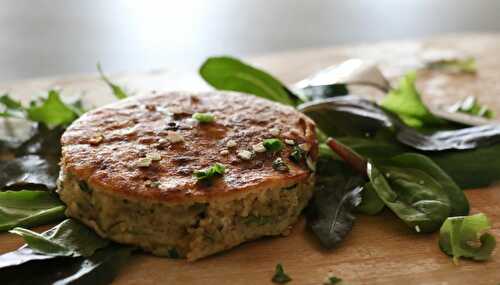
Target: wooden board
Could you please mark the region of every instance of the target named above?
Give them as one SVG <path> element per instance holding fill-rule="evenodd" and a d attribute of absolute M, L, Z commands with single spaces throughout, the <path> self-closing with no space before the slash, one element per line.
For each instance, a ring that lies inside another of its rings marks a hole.
<path fill-rule="evenodd" d="M 181 260 L 172 260 L 141 254 L 135 256 L 123 269 L 114 284 L 270 284 L 276 263 L 281 262 L 293 279 L 292 284 L 322 284 L 326 277 L 332 274 L 346 280 L 345 284 L 498 284 L 500 280 L 500 250 L 496 250 L 490 261 L 480 263 L 463 260 L 456 266 L 438 248 L 436 234 L 416 234 L 410 231 L 391 212 L 387 211 L 377 216 L 360 216 L 348 238 L 337 249 L 330 251 L 322 250 L 311 233 L 307 231 L 303 219 L 294 229 L 289 237 L 267 238 L 245 244 L 227 252 L 192 263 Z M 479 76 L 456 76 L 428 74 L 419 83 L 428 104 L 448 104 L 471 93 L 500 113 L 500 35 L 466 35 L 418 41 L 394 42 L 360 46 L 307 50 L 250 58 L 251 62 L 263 67 L 288 83 L 292 83 L 317 70 L 352 57 L 374 60 L 378 62 L 388 77 L 395 78 L 414 66 L 420 56 L 429 50 L 438 49 L 455 49 L 471 54 L 478 59 Z M 85 103 L 92 105 L 102 105 L 113 100 L 104 84 L 96 79 L 94 75 L 44 79 L 0 84 L 0 92 L 8 91 L 26 100 L 31 95 L 48 88 L 61 87 L 66 95 L 84 94 Z M 145 74 L 131 74 L 114 77 L 118 82 L 124 84 L 131 91 L 139 93 L 148 90 L 169 90 L 174 89 L 197 90 L 209 88 L 194 74 L 178 74 L 167 70 Z M 489 216 L 493 224 L 492 232 L 500 241 L 500 186 L 466 191 L 472 206 L 472 213 L 483 212 Z M 0 253 L 15 249 L 23 243 L 12 234 L 0 234 Z M 381 95 L 367 90 L 359 89 L 363 94 L 367 92 L 376 97 Z"/>

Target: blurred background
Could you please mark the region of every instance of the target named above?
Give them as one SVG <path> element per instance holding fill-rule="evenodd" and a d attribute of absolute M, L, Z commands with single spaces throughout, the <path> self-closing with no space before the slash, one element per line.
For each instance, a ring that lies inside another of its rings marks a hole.
<path fill-rule="evenodd" d="M 500 1 L 494 0 L 376 0 L 306 0 L 263 0 L 241 1 L 228 0 L 194 1 L 109 1 L 91 0 L 79 1 L 57 0 L 0 0 L 0 81 L 67 74 L 96 72 L 96 64 L 99 60 L 108 73 L 128 71 L 146 71 L 158 69 L 195 70 L 207 56 L 225 54 L 237 56 L 246 56 L 307 48 L 385 40 L 418 38 L 451 33 L 500 31 Z"/>

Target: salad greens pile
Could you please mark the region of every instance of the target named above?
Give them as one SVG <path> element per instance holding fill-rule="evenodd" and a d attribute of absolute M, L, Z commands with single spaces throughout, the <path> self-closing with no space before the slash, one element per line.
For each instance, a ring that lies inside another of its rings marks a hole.
<path fill-rule="evenodd" d="M 314 196 L 305 211 L 308 225 L 324 247 L 333 249 L 351 232 L 357 214 L 375 215 L 387 208 L 411 229 L 418 233 L 440 231 L 439 247 L 456 261 L 460 256 L 482 261 L 488 259 L 495 246 L 495 237 L 485 232 L 491 227 L 485 214 L 469 215 L 469 204 L 462 189 L 487 186 L 500 179 L 500 126 L 493 124 L 470 126 L 443 118 L 433 113 L 425 106 L 415 85 L 418 72 L 410 72 L 378 103 L 349 94 L 348 85 L 342 83 L 320 86 L 306 86 L 293 91 L 269 74 L 232 57 L 214 57 L 208 59 L 199 70 L 201 77 L 217 89 L 245 92 L 296 108 L 316 121 L 320 154 L 316 169 L 317 182 Z M 85 112 L 81 101 L 70 103 L 63 101 L 58 90 L 50 90 L 46 96 L 25 105 L 6 94 L 0 96 L 0 117 L 4 118 L 0 131 L 0 231 L 8 231 L 23 237 L 27 244 L 17 250 L 0 256 L 0 274 L 5 280 L 56 284 L 106 284 L 112 280 L 121 266 L 133 252 L 134 248 L 115 244 L 101 238 L 88 228 L 73 219 L 65 219 L 64 206 L 54 192 L 58 175 L 61 152 L 60 138 L 66 127 Z M 494 113 L 474 100 L 458 103 L 454 111 L 487 118 L 493 117 Z M 426 68 L 472 73 L 475 69 L 475 62 L 445 61 Z M 194 175 L 202 182 L 211 180 L 224 173 L 224 168 L 216 164 Z M 97 64 L 100 76 L 118 100 L 129 97 L 122 87 L 110 81 Z M 263 147 L 268 151 L 278 151 L 284 144 L 274 137 L 263 142 Z M 22 227 L 32 227 L 63 220 L 60 224 L 40 234 Z M 279 283 L 291 281 L 279 263 L 273 281 Z M 195 119 L 204 123 L 209 123 L 216 119 L 210 114 L 196 114 Z M 304 158 L 301 148 L 296 147 L 289 158 L 298 161 Z M 331 284 L 337 283 L 338 279 L 332 279 Z M 248 221 L 259 223 L 266 221 Z"/>
<path fill-rule="evenodd" d="M 0 255 L 0 274 L 2 282 L 6 284 L 16 283 L 31 284 L 109 284 L 135 248 L 114 244 L 97 236 L 91 229 L 72 219 L 65 219 L 65 206 L 54 192 L 58 175 L 61 152 L 60 138 L 66 127 L 85 112 L 81 102 L 67 103 L 62 100 L 59 91 L 50 90 L 47 96 L 31 102 L 26 106 L 5 94 L 0 97 L 0 104 L 3 108 L 0 114 L 4 119 L 1 126 L 0 151 L 0 230 L 20 235 L 27 244 L 15 251 Z M 112 83 L 102 73 L 99 67 L 103 79 L 110 87 L 114 95 L 119 99 L 127 97 L 122 88 Z M 63 220 L 63 222 L 41 234 L 25 228 L 53 223 Z"/>
<path fill-rule="evenodd" d="M 295 107 L 313 119 L 317 123 L 320 146 L 320 158 L 318 162 L 316 190 L 313 199 L 306 211 L 307 223 L 324 247 L 333 248 L 340 243 L 352 228 L 356 212 L 374 215 L 387 208 L 412 229 L 416 232 L 435 232 L 452 217 L 469 215 L 469 203 L 462 189 L 487 186 L 500 179 L 500 124 L 469 126 L 442 118 L 434 114 L 425 106 L 415 85 L 418 72 L 410 72 L 403 77 L 396 88 L 392 88 L 379 104 L 347 93 L 348 88 L 336 82 L 335 86 L 315 86 L 314 96 L 301 96 L 303 90 L 294 93 L 272 76 L 231 57 L 215 57 L 207 60 L 200 69 L 200 74 L 209 84 L 218 89 L 244 92 Z M 474 64 L 469 61 L 465 65 L 459 61 L 446 63 L 446 68 L 469 67 L 463 72 L 470 72 Z M 426 68 L 441 69 L 437 64 Z"/>

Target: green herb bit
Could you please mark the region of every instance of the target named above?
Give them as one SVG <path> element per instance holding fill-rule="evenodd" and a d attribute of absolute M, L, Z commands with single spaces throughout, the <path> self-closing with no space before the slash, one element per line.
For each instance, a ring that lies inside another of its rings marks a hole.
<path fill-rule="evenodd" d="M 289 171 L 289 167 L 288 166 L 280 156 L 279 158 L 275 159 L 272 164 L 273 169 L 277 170 L 278 171 L 285 172 Z"/>
<path fill-rule="evenodd" d="M 225 171 L 225 167 L 220 163 L 216 163 L 211 166 L 211 167 L 201 170 L 194 171 L 193 175 L 199 182 L 208 181 L 215 177 L 224 175 Z"/>
<path fill-rule="evenodd" d="M 342 279 L 335 276 L 330 276 L 332 277 L 329 277 L 327 282 L 324 283 L 324 285 L 329 285 L 338 284 L 343 281 L 342 280 Z"/>
<path fill-rule="evenodd" d="M 496 245 L 496 240 L 494 236 L 486 232 L 492 227 L 486 215 L 482 213 L 479 213 L 474 215 L 468 216 L 448 217 L 440 228 L 439 245 L 441 250 L 448 255 L 453 256 L 454 263 L 458 263 L 460 257 L 470 258 L 477 261 L 481 261 L 489 259 Z"/>
<path fill-rule="evenodd" d="M 294 162 L 298 163 L 302 160 L 304 156 L 304 152 L 300 147 L 296 146 L 294 146 L 291 153 L 289 158 Z"/>
<path fill-rule="evenodd" d="M 192 118 L 196 120 L 201 123 L 211 123 L 215 121 L 215 117 L 213 114 L 209 113 L 197 113 L 199 112 L 192 114 Z"/>
<path fill-rule="evenodd" d="M 274 138 L 270 139 L 265 139 L 263 142 L 263 144 L 267 151 L 276 152 L 281 150 L 282 148 L 283 150 L 284 145 L 282 141 L 279 139 Z"/>
<path fill-rule="evenodd" d="M 285 272 L 283 267 L 279 262 L 276 266 L 274 275 L 272 278 L 272 282 L 280 284 L 284 284 L 291 281 L 292 280 Z"/>
<path fill-rule="evenodd" d="M 454 112 L 458 112 L 489 119 L 495 118 L 495 113 L 490 109 L 484 105 L 481 105 L 478 101 L 476 97 L 472 96 L 469 96 L 464 99 L 451 106 L 447 111 Z"/>
<path fill-rule="evenodd" d="M 118 85 L 113 83 L 104 73 L 102 70 L 100 63 L 98 63 L 97 66 L 98 71 L 102 80 L 110 87 L 114 95 L 117 99 L 124 99 L 128 97 L 127 93 L 123 90 L 123 88 Z"/>

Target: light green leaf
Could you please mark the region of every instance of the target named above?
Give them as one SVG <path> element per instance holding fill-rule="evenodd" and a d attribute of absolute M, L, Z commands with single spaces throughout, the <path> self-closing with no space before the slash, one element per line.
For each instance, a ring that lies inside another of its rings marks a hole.
<path fill-rule="evenodd" d="M 440 125 L 445 123 L 444 121 L 434 116 L 427 108 L 423 102 L 420 95 L 415 86 L 416 74 L 414 71 L 407 74 L 400 80 L 399 87 L 390 91 L 383 99 L 380 103 L 382 107 L 398 115 L 403 121 L 403 122 L 409 126 L 419 128 L 429 126 Z"/>
<path fill-rule="evenodd" d="M 56 198 L 46 191 L 33 191 L 24 190 L 20 191 L 12 191 L 0 192 L 0 232 L 9 230 L 17 226 L 29 227 L 46 224 L 64 218 L 64 214 L 65 206 Z"/>
<path fill-rule="evenodd" d="M 494 236 L 486 232 L 492 227 L 486 215 L 481 213 L 469 216 L 451 217 L 444 222 L 440 230 L 439 245 L 442 251 L 453 257 L 454 262 L 457 263 L 460 257 L 465 257 L 480 261 L 489 259 L 493 250 L 496 245 L 496 240 Z"/>
<path fill-rule="evenodd" d="M 104 73 L 102 70 L 101 66 L 98 62 L 97 67 L 98 71 L 102 80 L 111 88 L 112 92 L 117 99 L 124 99 L 128 97 L 127 93 L 125 92 L 123 88 L 118 85 L 113 83 Z"/>
<path fill-rule="evenodd" d="M 229 57 L 211 57 L 204 62 L 199 71 L 202 78 L 215 88 L 221 90 L 229 90 L 252 94 L 264 98 L 287 105 L 295 106 L 300 103 L 300 99 L 287 90 L 282 83 L 269 74 L 261 70 L 248 65 L 237 59 Z"/>
<path fill-rule="evenodd" d="M 79 115 L 71 108 L 61 100 L 59 92 L 54 90 L 50 90 L 48 94 L 48 98 L 41 101 L 41 105 L 35 102 L 31 102 L 30 107 L 26 108 L 27 116 L 30 120 L 43 123 L 51 128 L 61 125 L 68 125 L 75 120 Z"/>
<path fill-rule="evenodd" d="M 106 247 L 109 243 L 109 241 L 101 238 L 90 229 L 77 221 L 72 219 L 68 219 L 53 228 L 41 234 L 22 228 L 15 228 L 9 232 L 22 236 L 29 247 L 36 252 L 43 254 L 57 256 L 74 256 L 72 257 L 82 256 L 89 257 L 98 249 Z"/>

